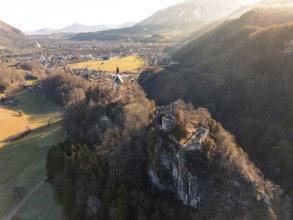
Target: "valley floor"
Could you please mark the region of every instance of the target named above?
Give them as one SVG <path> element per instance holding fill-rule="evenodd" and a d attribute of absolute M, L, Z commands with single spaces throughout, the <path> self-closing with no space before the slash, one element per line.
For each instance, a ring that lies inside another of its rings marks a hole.
<path fill-rule="evenodd" d="M 92 61 L 77 63 L 68 65 L 67 67 L 73 69 L 82 69 L 86 68 L 90 70 L 102 71 L 111 72 L 115 72 L 117 67 L 119 67 L 120 71 L 124 72 L 129 71 L 134 71 L 138 69 L 139 69 L 145 65 L 145 61 L 141 58 L 138 56 L 127 56 L 129 57 L 125 57 L 117 59 L 98 61 Z"/>
<path fill-rule="evenodd" d="M 27 135 L 16 141 L 2 143 L 2 147 L 0 149 L 0 167 L 2 168 L 0 174 L 0 217 L 4 216 L 8 211 L 16 205 L 21 198 L 17 198 L 13 192 L 16 187 L 21 188 L 25 194 L 31 190 L 46 174 L 46 168 L 45 168 L 47 152 L 49 147 L 57 143 L 63 139 L 61 118 L 63 113 L 63 107 L 45 100 L 41 93 L 31 92 L 24 92 L 16 96 L 20 103 L 20 104 L 13 109 L 4 108 L 3 106 L 0 106 L 1 113 L 8 111 L 9 113 L 14 112 L 19 109 L 23 112 L 23 119 L 29 126 L 32 131 Z M 18 122 L 12 121 L 7 121 L 10 127 L 18 128 Z M 8 128 L 1 121 L 0 128 L 0 133 Z M 13 134 L 13 130 L 12 130 L 10 135 Z M 18 132 L 16 129 L 15 134 Z M 37 205 L 42 205 L 41 203 Z"/>
<path fill-rule="evenodd" d="M 50 220 L 54 219 L 55 220 L 59 220 L 63 219 L 62 216 L 62 206 L 58 202 L 54 196 L 54 188 L 47 182 L 45 182 L 43 186 L 34 193 L 33 195 L 17 213 L 12 219 L 15 220 L 30 220 L 35 219 Z"/>

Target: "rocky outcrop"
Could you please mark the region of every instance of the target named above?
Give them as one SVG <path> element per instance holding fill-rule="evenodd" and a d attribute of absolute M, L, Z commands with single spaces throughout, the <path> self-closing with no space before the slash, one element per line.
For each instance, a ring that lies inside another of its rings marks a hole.
<path fill-rule="evenodd" d="M 280 193 L 279 188 L 268 181 L 264 180 L 261 173 L 249 160 L 243 150 L 237 147 L 232 138 L 218 123 L 211 119 L 207 124 L 211 131 L 207 138 L 203 141 L 201 150 L 187 151 L 181 146 L 173 141 L 166 132 L 162 131 L 154 130 L 155 138 L 149 146 L 149 176 L 153 186 L 162 191 L 171 191 L 185 205 L 200 210 L 201 216 L 208 219 L 240 219 L 244 218 L 249 219 L 277 219 L 278 212 L 275 204 L 277 199 L 275 195 Z"/>

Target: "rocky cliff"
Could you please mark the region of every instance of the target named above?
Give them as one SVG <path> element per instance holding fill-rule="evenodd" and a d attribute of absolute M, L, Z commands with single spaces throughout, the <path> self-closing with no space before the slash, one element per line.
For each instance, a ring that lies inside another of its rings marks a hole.
<path fill-rule="evenodd" d="M 203 108 L 194 109 L 192 105 L 179 101 L 167 106 L 155 108 L 154 103 L 147 99 L 138 85 L 125 81 L 122 87 L 114 90 L 110 87 L 112 80 L 105 79 L 98 84 L 96 88 L 91 88 L 86 91 L 84 100 L 69 106 L 66 110 L 64 121 L 64 127 L 67 132 L 68 138 L 79 139 L 62 143 L 50 149 L 47 159 L 47 165 L 48 177 L 61 197 L 63 203 L 71 216 L 79 216 L 79 219 L 118 219 L 123 220 L 152 219 L 166 219 L 171 220 L 180 219 L 207 219 L 212 220 L 249 219 L 291 219 L 286 214 L 287 203 L 281 196 L 282 192 L 279 187 L 264 179 L 262 173 L 249 161 L 248 157 L 241 148 L 236 145 L 230 134 L 223 129 L 221 125 L 211 118 L 210 112 Z M 167 122 L 163 119 L 170 119 L 167 126 L 161 126 Z M 188 147 L 196 143 L 196 148 Z"/>
<path fill-rule="evenodd" d="M 205 118 L 204 120 L 200 119 L 200 123 L 208 126 L 211 132 L 204 140 L 199 150 L 188 151 L 181 145 L 175 141 L 165 132 L 157 130 L 153 130 L 155 138 L 149 146 L 149 174 L 152 184 L 158 189 L 162 191 L 172 191 L 183 204 L 198 210 L 200 214 L 196 216 L 206 219 L 284 219 L 278 209 L 280 204 L 276 204 L 276 199 L 281 192 L 278 187 L 270 182 L 263 179 L 263 175 L 249 160 L 247 156 L 242 149 L 237 146 L 230 134 L 223 129 L 220 124 L 209 118 Z M 198 116 L 198 110 L 193 113 Z"/>

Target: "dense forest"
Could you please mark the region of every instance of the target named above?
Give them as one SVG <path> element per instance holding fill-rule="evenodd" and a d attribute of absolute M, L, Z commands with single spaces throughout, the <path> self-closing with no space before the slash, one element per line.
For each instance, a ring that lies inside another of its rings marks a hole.
<path fill-rule="evenodd" d="M 66 72 L 54 70 L 48 73 L 48 77 L 43 81 L 43 90 L 46 97 L 50 100 L 61 105 L 65 105 L 66 106 L 76 102 L 76 101 L 84 99 L 84 92 L 90 85 L 90 83 L 84 79 L 80 77 L 65 73 Z"/>
<path fill-rule="evenodd" d="M 293 80 L 293 43 L 292 39 L 293 27 L 293 8 L 288 7 L 274 8 L 267 7 L 253 9 L 238 19 L 226 22 L 214 30 L 195 40 L 174 54 L 174 59 L 181 63 L 169 70 L 159 71 L 145 71 L 140 78 L 140 82 L 150 97 L 160 104 L 165 104 L 181 98 L 192 103 L 196 106 L 202 106 L 208 108 L 214 117 L 223 123 L 224 127 L 235 135 L 238 143 L 249 153 L 250 157 L 265 174 L 271 179 L 282 185 L 293 196 L 293 141 L 292 137 L 293 125 L 293 90 L 292 86 Z"/>
<path fill-rule="evenodd" d="M 48 178 L 52 182 L 65 206 L 68 219 L 152 219 L 174 219 L 174 210 L 160 197 L 158 192 L 151 188 L 147 180 L 147 151 L 146 144 L 148 140 L 145 128 L 150 122 L 150 116 L 154 110 L 154 104 L 147 100 L 141 90 L 134 87 L 130 95 L 119 96 L 113 89 L 111 81 L 106 80 L 95 86 L 88 89 L 85 93 L 85 98 L 67 107 L 65 115 L 65 129 L 69 138 L 74 140 L 63 143 L 50 149 L 47 159 Z M 168 198 L 173 196 L 165 194 Z"/>
<path fill-rule="evenodd" d="M 175 115 L 184 127 L 188 121 L 195 119 L 204 123 L 211 129 L 211 138 L 205 142 L 204 149 L 201 153 L 191 154 L 186 158 L 187 169 L 199 178 L 199 183 L 204 185 L 202 207 L 194 208 L 190 206 L 186 206 L 178 199 L 174 190 L 171 186 L 174 182 L 169 183 L 170 190 L 161 190 L 154 186 L 149 176 L 149 169 L 158 170 L 163 180 L 168 176 L 167 171 L 160 163 L 160 158 L 178 148 L 172 144 L 166 132 L 154 129 L 153 125 L 155 106 L 153 102 L 147 99 L 139 86 L 126 81 L 123 87 L 113 88 L 112 81 L 107 79 L 100 81 L 94 86 L 85 89 L 84 98 L 68 105 L 65 112 L 64 127 L 67 137 L 67 141 L 51 148 L 47 157 L 47 168 L 48 178 L 56 190 L 58 196 L 64 205 L 68 219 L 118 219 L 122 220 L 135 219 L 143 220 L 178 219 L 226 219 L 230 217 L 240 219 L 247 215 L 251 215 L 255 219 L 275 219 L 279 218 L 288 219 L 287 204 L 286 198 L 281 198 L 282 191 L 270 182 L 264 180 L 262 175 L 248 159 L 245 153 L 235 145 L 232 137 L 223 129 L 221 125 L 210 118 L 210 114 L 204 109 L 194 110 L 191 104 L 187 105 L 180 100 L 174 108 Z M 227 178 L 240 182 L 234 185 L 228 182 Z M 232 193 L 228 198 L 226 192 Z M 155 149 L 161 144 L 160 150 Z M 213 175 L 217 172 L 222 175 Z"/>

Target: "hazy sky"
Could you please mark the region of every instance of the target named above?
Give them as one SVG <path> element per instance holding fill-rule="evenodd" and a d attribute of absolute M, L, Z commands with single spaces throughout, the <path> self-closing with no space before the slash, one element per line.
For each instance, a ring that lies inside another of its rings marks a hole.
<path fill-rule="evenodd" d="M 0 0 L 0 20 L 5 22 L 24 31 L 33 30 L 44 28 L 61 28 L 72 24 L 76 22 L 87 25 L 108 24 L 120 24 L 128 22 L 138 22 L 148 17 L 156 11 L 186 0 Z M 252 3 L 260 0 L 234 0 L 245 3 Z"/>
<path fill-rule="evenodd" d="M 179 2 L 183 2 L 185 0 L 0 0 L 0 20 L 5 22 L 22 30 L 33 30 L 47 27 L 52 28 L 57 28 L 64 27 L 76 22 L 88 25 L 107 24 L 121 24 L 126 22 L 135 21 L 133 22 L 139 21 L 149 16 L 156 11 Z"/>

